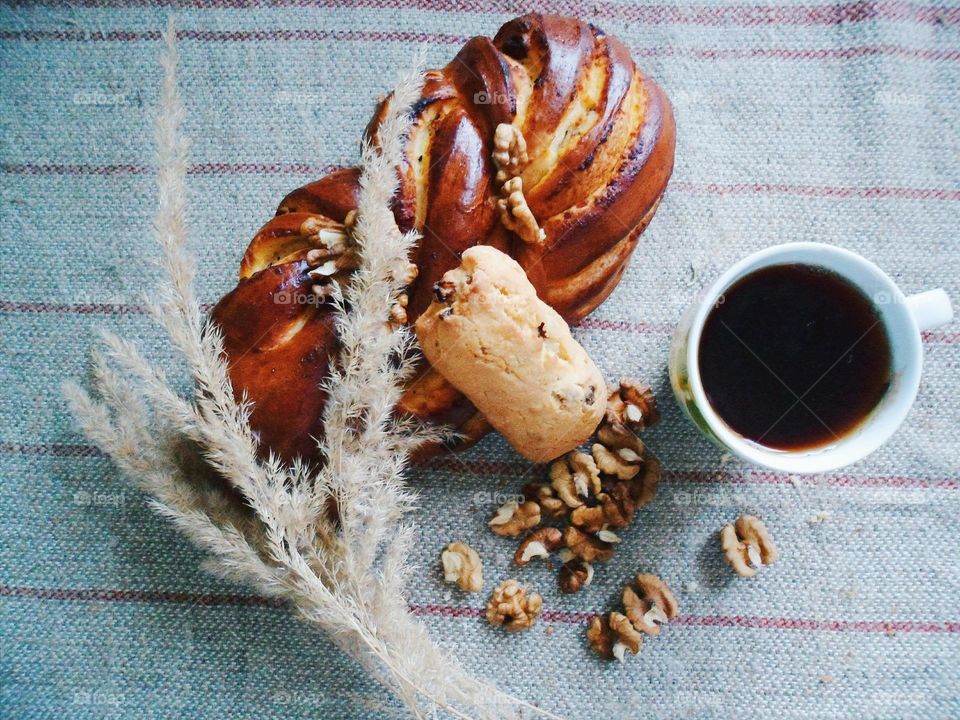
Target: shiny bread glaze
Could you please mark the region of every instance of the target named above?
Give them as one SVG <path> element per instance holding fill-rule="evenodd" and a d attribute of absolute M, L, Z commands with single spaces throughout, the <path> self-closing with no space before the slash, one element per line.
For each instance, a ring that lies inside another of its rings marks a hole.
<path fill-rule="evenodd" d="M 418 229 L 422 236 L 413 256 L 420 274 L 409 290 L 408 322 L 414 322 L 433 300 L 432 286 L 448 270 L 458 265 L 462 251 L 476 244 L 491 244 L 516 258 L 542 298 L 572 324 L 598 307 L 619 282 L 640 236 L 655 212 L 673 169 L 675 129 L 671 107 L 662 89 L 637 69 L 623 44 L 595 27 L 571 18 L 531 14 L 507 22 L 493 38 L 473 37 L 444 69 L 428 71 L 420 100 L 415 106 L 393 211 L 401 230 Z M 212 318 L 223 328 L 234 391 L 255 401 L 251 422 L 263 445 L 285 459 L 316 457 L 314 438 L 321 435 L 324 394 L 319 386 L 337 346 L 330 306 L 306 301 L 311 284 L 303 258 L 312 245 L 305 225 L 338 228 L 356 203 L 359 171 L 347 167 L 293 191 L 281 201 L 277 215 L 259 230 L 242 260 L 240 283 L 213 309 Z M 528 244 L 501 226 L 494 208 L 499 194 L 492 157 L 493 132 L 499 123 L 512 123 L 523 132 L 530 160 L 521 173 L 526 200 L 547 237 L 542 244 Z M 399 403 L 398 411 L 457 428 L 465 437 L 458 447 L 467 447 L 489 431 L 489 425 L 470 403 L 425 363 Z M 372 117 L 366 135 L 375 143 L 386 100 Z"/>

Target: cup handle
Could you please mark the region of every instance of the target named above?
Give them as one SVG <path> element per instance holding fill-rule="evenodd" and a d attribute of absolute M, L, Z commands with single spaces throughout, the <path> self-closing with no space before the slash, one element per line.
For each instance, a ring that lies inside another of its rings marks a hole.
<path fill-rule="evenodd" d="M 953 319 L 953 308 L 949 297 L 943 289 L 936 289 L 912 295 L 906 298 L 906 305 L 921 332 L 928 331 L 948 323 Z"/>

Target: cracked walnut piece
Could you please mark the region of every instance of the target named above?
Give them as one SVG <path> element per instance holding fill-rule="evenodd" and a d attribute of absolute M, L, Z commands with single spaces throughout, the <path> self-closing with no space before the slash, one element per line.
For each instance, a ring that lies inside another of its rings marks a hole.
<path fill-rule="evenodd" d="M 661 626 L 677 616 L 679 607 L 675 596 L 662 580 L 652 574 L 641 574 L 636 577 L 634 586 L 627 585 L 621 597 L 626 614 L 637 630 L 654 637 L 659 634 Z"/>
<path fill-rule="evenodd" d="M 584 505 L 584 501 L 597 495 L 601 490 L 600 471 L 592 456 L 578 451 L 572 451 L 566 455 L 556 460 L 551 464 L 549 472 L 552 486 L 561 500 L 570 508 L 577 508 Z"/>
<path fill-rule="evenodd" d="M 501 223 L 509 230 L 513 232 L 526 243 L 536 245 L 543 243 L 546 238 L 545 232 L 539 225 L 528 205 L 523 192 L 522 177 L 517 176 L 509 179 L 502 185 L 502 191 L 505 196 L 497 201 L 497 209 Z"/>
<path fill-rule="evenodd" d="M 594 572 L 592 564 L 575 557 L 569 549 L 565 549 L 560 556 L 563 561 L 559 574 L 559 586 L 562 593 L 569 594 L 579 592 L 582 588 L 591 584 Z"/>
<path fill-rule="evenodd" d="M 630 448 L 623 448 L 619 450 L 613 450 L 600 443 L 593 443 L 591 450 L 592 456 L 598 469 L 604 474 L 613 476 L 620 480 L 631 480 L 640 472 L 643 460 L 643 456 Z"/>
<path fill-rule="evenodd" d="M 639 654 L 643 641 L 643 634 L 638 632 L 634 624 L 625 616 L 618 612 L 614 611 L 609 614 L 608 621 L 611 632 L 616 635 L 617 640 L 612 649 L 612 653 L 620 662 L 624 661 L 626 649 L 634 655 Z"/>
<path fill-rule="evenodd" d="M 651 502 L 655 495 L 660 475 L 660 464 L 652 455 L 646 454 L 637 463 L 635 476 L 628 480 L 619 479 L 614 475 L 602 481 L 602 491 L 593 498 L 573 509 L 570 515 L 570 522 L 587 533 L 598 533 L 609 528 L 623 529 L 629 526 L 637 509 L 645 506 Z M 607 450 L 596 444 L 593 453 L 602 457 Z M 595 463 L 603 472 L 604 460 Z"/>
<path fill-rule="evenodd" d="M 643 635 L 656 636 L 660 631 L 660 627 L 678 614 L 678 605 L 675 597 L 663 581 L 653 575 L 643 574 L 636 577 L 634 585 L 625 587 L 623 595 L 624 613 L 613 611 L 607 615 L 594 617 L 587 632 L 588 641 L 592 649 L 603 658 L 624 661 L 627 650 L 635 656 L 642 648 Z"/>
<path fill-rule="evenodd" d="M 313 247 L 307 251 L 304 257 L 308 268 L 307 274 L 312 282 L 311 291 L 321 300 L 329 299 L 339 294 L 339 281 L 348 273 L 359 267 L 359 256 L 349 236 L 350 226 L 344 225 L 337 227 L 312 217 L 307 219 L 301 224 L 300 233 L 307 238 Z"/>
<path fill-rule="evenodd" d="M 496 180 L 501 185 L 511 178 L 519 175 L 529 162 L 526 143 L 523 134 L 516 126 L 506 123 L 502 123 L 497 126 L 494 135 L 494 149 L 492 156 L 497 169 Z"/>
<path fill-rule="evenodd" d="M 504 627 L 507 631 L 516 632 L 531 628 L 542 608 L 542 598 L 539 594 L 530 592 L 513 579 L 508 579 L 495 588 L 488 602 L 486 610 L 486 618 L 490 624 Z"/>
<path fill-rule="evenodd" d="M 562 546 L 562 534 L 557 528 L 547 527 L 536 530 L 529 535 L 520 543 L 514 556 L 515 563 L 519 566 L 527 565 L 532 559 L 538 558 L 545 559 L 549 557 L 550 553 Z"/>
<path fill-rule="evenodd" d="M 445 582 L 457 584 L 460 589 L 466 592 L 477 592 L 481 590 L 483 585 L 482 564 L 480 557 L 471 547 L 461 542 L 453 542 L 441 553 L 441 560 Z"/>
<path fill-rule="evenodd" d="M 761 566 L 774 564 L 778 558 L 778 552 L 769 531 L 759 518 L 751 515 L 743 515 L 738 518 L 734 524 L 727 524 L 720 532 L 720 544 L 726 560 L 733 570 L 741 577 L 754 577 Z"/>
<path fill-rule="evenodd" d="M 526 530 L 538 526 L 541 521 L 540 507 L 536 502 L 526 501 L 521 504 L 513 499 L 500 507 L 488 522 L 489 527 L 497 535 L 508 537 L 516 537 Z"/>
<path fill-rule="evenodd" d="M 597 496 L 598 505 L 590 506 L 582 506 L 573 510 L 570 516 L 570 522 L 584 532 L 599 536 L 611 527 L 620 529 L 628 527 L 632 521 L 636 506 L 629 494 L 629 490 L 623 484 L 617 484 L 611 489 L 611 493 L 602 493 Z"/>
<path fill-rule="evenodd" d="M 632 487 L 632 497 L 638 508 L 643 507 L 650 503 L 655 497 L 662 470 L 659 460 L 650 453 L 644 454 L 644 463 L 643 472 L 640 477 L 634 479 Z"/>
<path fill-rule="evenodd" d="M 607 562 L 612 558 L 614 553 L 613 543 L 601 539 L 602 532 L 606 532 L 609 540 L 617 537 L 608 531 L 602 531 L 596 536 L 586 533 L 573 526 L 568 526 L 563 532 L 563 539 L 564 543 L 574 556 L 588 563 L 597 562 Z M 619 541 L 618 537 L 614 542 Z"/>
<path fill-rule="evenodd" d="M 408 321 L 407 308 L 409 304 L 409 292 L 405 289 L 399 292 L 394 302 L 392 303 L 389 315 L 391 323 L 396 327 L 406 325 Z M 408 287 L 416 280 L 419 273 L 417 265 L 412 263 L 406 264 L 400 277 L 404 288 Z"/>
<path fill-rule="evenodd" d="M 633 378 L 623 377 L 618 386 L 608 386 L 608 401 L 605 419 L 606 423 L 614 428 L 618 426 L 624 426 L 635 432 L 639 432 L 650 427 L 659 421 L 660 415 L 653 392 L 650 387 Z"/>
<path fill-rule="evenodd" d="M 526 499 L 540 504 L 542 514 L 550 518 L 560 518 L 565 517 L 569 509 L 565 502 L 560 499 L 552 486 L 546 483 L 530 482 L 523 487 L 523 494 Z"/>
<path fill-rule="evenodd" d="M 643 455 L 645 446 L 638 435 L 630 430 L 624 424 L 609 425 L 605 420 L 598 429 L 596 434 L 597 440 L 609 450 L 618 452 L 624 449 L 632 450 L 636 455 Z"/>
<path fill-rule="evenodd" d="M 615 641 L 615 637 L 613 632 L 610 627 L 609 620 L 607 615 L 598 615 L 593 617 L 587 632 L 588 643 L 595 653 L 606 659 L 614 659 L 613 649 Z"/>

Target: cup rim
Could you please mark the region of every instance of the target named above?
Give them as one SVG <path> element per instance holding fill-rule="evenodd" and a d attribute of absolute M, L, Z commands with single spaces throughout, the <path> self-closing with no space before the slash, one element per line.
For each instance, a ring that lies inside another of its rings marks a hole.
<path fill-rule="evenodd" d="M 705 321 L 720 295 L 742 277 L 762 268 L 779 264 L 796 263 L 822 267 L 836 273 L 866 293 L 866 289 L 837 266 L 842 262 L 856 264 L 882 283 L 894 303 L 906 308 L 906 297 L 890 276 L 872 262 L 852 251 L 832 245 L 814 242 L 792 242 L 772 246 L 750 254 L 731 266 L 703 291 L 691 323 L 686 345 L 686 380 L 698 410 L 717 440 L 741 458 L 772 470 L 802 473 L 824 472 L 848 465 L 865 457 L 880 447 L 894 434 L 909 412 L 918 391 L 922 366 L 922 348 L 921 333 L 912 314 L 905 310 L 910 332 L 896 332 L 883 312 L 879 313 L 885 324 L 892 348 L 905 344 L 909 359 L 901 378 L 888 392 L 896 392 L 895 400 L 884 412 L 895 412 L 895 418 L 881 427 L 865 432 L 877 420 L 873 413 L 863 420 L 858 430 L 835 443 L 804 450 L 780 450 L 763 446 L 744 437 L 731 428 L 714 409 L 704 390 L 699 365 L 699 347 Z M 841 448 L 850 448 L 855 441 L 858 449 L 853 455 L 837 452 Z M 810 259 L 789 258 L 797 254 L 810 254 Z"/>

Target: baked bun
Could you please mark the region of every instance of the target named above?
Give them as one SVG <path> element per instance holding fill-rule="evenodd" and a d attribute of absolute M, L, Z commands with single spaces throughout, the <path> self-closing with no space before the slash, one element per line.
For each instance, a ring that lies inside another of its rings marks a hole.
<path fill-rule="evenodd" d="M 636 68 L 626 47 L 594 26 L 571 18 L 531 14 L 507 22 L 493 38 L 473 37 L 444 69 L 428 71 L 407 144 L 393 211 L 401 230 L 418 229 L 423 236 L 412 258 L 419 274 L 410 286 L 405 320 L 412 323 L 431 304 L 434 283 L 460 263 L 460 253 L 477 244 L 493 245 L 520 263 L 540 297 L 570 323 L 578 322 L 601 303 L 619 282 L 639 237 L 656 210 L 673 168 L 675 128 L 671 107 L 662 90 Z M 353 266 L 344 227 L 356 202 L 358 170 L 344 168 L 291 193 L 250 244 L 241 263 L 240 282 L 213 310 L 213 319 L 223 328 L 234 391 L 254 401 L 251 423 L 264 447 L 287 459 L 316 457 L 315 437 L 322 435 L 323 382 L 337 346 L 331 311 L 317 277 L 345 278 Z M 465 437 L 460 446 L 470 445 L 491 428 L 482 415 L 426 362 L 398 405 L 398 411 L 455 427 Z M 385 106 L 381 105 L 366 131 L 374 143 Z"/>

